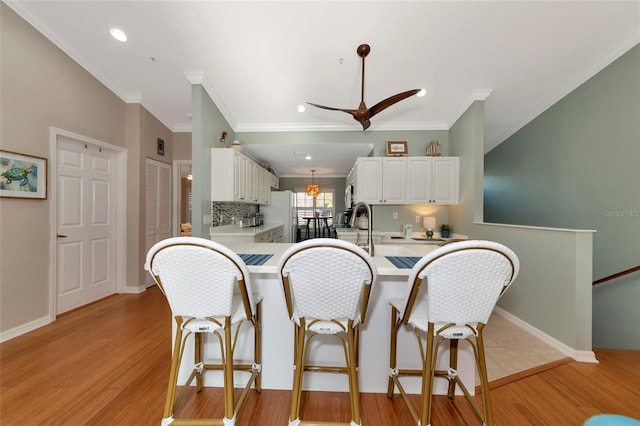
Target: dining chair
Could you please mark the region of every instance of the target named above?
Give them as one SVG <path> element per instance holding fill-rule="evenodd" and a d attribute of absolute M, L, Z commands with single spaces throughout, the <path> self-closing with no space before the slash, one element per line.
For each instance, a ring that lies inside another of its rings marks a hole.
<path fill-rule="evenodd" d="M 493 425 L 491 412 L 483 336 L 483 331 L 498 300 L 510 286 L 519 273 L 519 259 L 511 249 L 497 242 L 476 240 L 448 243 L 427 254 L 417 262 L 410 272 L 407 291 L 403 299 L 391 300 L 391 320 L 390 365 L 387 396 L 393 398 L 396 385 L 417 425 L 431 425 L 431 405 L 434 377 L 448 379 L 447 397 L 453 400 L 457 385 L 471 405 L 478 419 L 485 425 Z M 482 410 L 457 374 L 458 349 L 460 340 L 466 340 L 472 348 L 481 383 L 482 401 Z M 412 328 L 417 338 L 422 365 L 421 370 L 397 367 L 398 333 L 403 327 Z M 419 413 L 408 398 L 399 378 L 404 376 L 421 376 L 421 404 Z M 445 369 L 436 369 L 438 349 L 444 341 L 449 341 L 449 367 Z"/>
<path fill-rule="evenodd" d="M 253 292 L 249 272 L 246 265 L 238 255 L 221 244 L 203 238 L 191 237 L 176 237 L 163 240 L 155 244 L 147 253 L 145 265 L 169 303 L 176 326 L 170 375 L 162 422 L 163 426 L 173 423 L 184 425 L 209 424 L 233 426 L 252 384 L 259 393 L 261 389 L 261 320 L 260 316 L 262 296 Z M 204 373 L 211 370 L 222 371 L 224 394 L 224 418 L 194 419 L 174 419 L 176 407 L 195 379 L 197 392 L 204 388 Z M 235 362 L 234 355 L 240 328 L 245 322 L 253 326 L 253 361 Z M 176 395 L 180 371 L 187 340 L 192 334 L 194 345 L 194 363 L 190 374 L 177 400 Z M 213 336 L 219 347 L 219 360 L 205 359 L 205 336 Z M 236 371 L 251 373 L 237 401 L 234 397 L 234 375 Z"/>
<path fill-rule="evenodd" d="M 320 424 L 315 422 L 301 421 L 300 416 L 303 376 L 306 371 L 340 373 L 348 374 L 351 412 L 351 423 L 329 422 L 319 422 L 324 425 L 342 425 L 347 424 L 354 426 L 361 425 L 360 400 L 357 369 L 359 352 L 358 350 L 360 325 L 364 322 L 372 290 L 377 277 L 377 271 L 373 260 L 366 251 L 349 242 L 330 238 L 317 238 L 298 243 L 288 249 L 280 258 L 277 271 L 283 286 L 285 301 L 289 317 L 294 324 L 294 372 L 291 407 L 289 426 L 296 426 L 302 424 Z M 337 336 L 342 345 L 345 358 L 345 366 L 322 365 L 321 360 L 310 364 L 307 359 L 311 340 L 318 335 Z"/>

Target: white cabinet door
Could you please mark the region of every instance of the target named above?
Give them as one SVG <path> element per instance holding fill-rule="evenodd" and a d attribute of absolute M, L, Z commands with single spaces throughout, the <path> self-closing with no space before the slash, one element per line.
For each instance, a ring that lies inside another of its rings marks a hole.
<path fill-rule="evenodd" d="M 270 204 L 271 189 L 271 173 L 262 167 L 259 167 L 260 174 L 259 185 L 259 204 L 266 205 Z"/>
<path fill-rule="evenodd" d="M 356 177 L 357 181 L 355 202 L 366 202 L 370 204 L 381 204 L 383 197 L 382 157 L 364 157 L 357 159 L 356 168 L 357 168 Z"/>
<path fill-rule="evenodd" d="M 239 155 L 234 155 L 234 159 L 233 188 L 234 188 L 233 195 L 234 200 L 238 200 L 243 201 L 246 199 L 246 177 L 245 179 L 247 159 Z"/>
<path fill-rule="evenodd" d="M 429 185 L 432 169 L 432 164 L 431 157 L 407 157 L 407 204 L 424 204 L 429 203 L 431 191 Z"/>
<path fill-rule="evenodd" d="M 406 162 L 404 157 L 364 157 L 358 158 L 354 171 L 356 182 L 355 193 L 356 191 L 356 202 L 362 201 L 372 204 L 406 204 L 406 175 L 405 166 Z"/>
<path fill-rule="evenodd" d="M 432 171 L 431 198 L 432 202 L 436 204 L 459 204 L 459 157 L 431 157 L 433 162 Z"/>
<path fill-rule="evenodd" d="M 406 195 L 406 185 L 407 181 L 406 168 L 406 158 L 402 157 L 391 157 L 387 158 L 383 158 L 382 179 L 383 177 L 382 194 L 382 204 L 406 204 L 407 200 Z"/>
<path fill-rule="evenodd" d="M 407 204 L 457 204 L 459 200 L 459 157 L 411 157 L 407 159 Z"/>

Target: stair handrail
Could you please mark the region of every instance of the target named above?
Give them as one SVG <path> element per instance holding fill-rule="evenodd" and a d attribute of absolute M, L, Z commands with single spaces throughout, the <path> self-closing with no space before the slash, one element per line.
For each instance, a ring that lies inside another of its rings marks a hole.
<path fill-rule="evenodd" d="M 640 265 L 622 271 L 594 281 L 593 282 L 594 286 L 623 276 L 626 275 L 630 274 L 634 272 L 640 271 Z"/>

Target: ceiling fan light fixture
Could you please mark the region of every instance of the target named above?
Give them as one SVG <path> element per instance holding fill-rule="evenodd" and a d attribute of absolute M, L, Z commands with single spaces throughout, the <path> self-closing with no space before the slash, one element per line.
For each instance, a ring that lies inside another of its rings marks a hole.
<path fill-rule="evenodd" d="M 311 160 L 312 158 L 310 154 L 306 154 L 305 159 L 307 160 Z"/>
<path fill-rule="evenodd" d="M 420 89 L 420 91 L 415 95 L 418 97 L 424 97 L 427 93 L 426 89 Z"/>
<path fill-rule="evenodd" d="M 297 110 L 297 111 L 301 113 L 304 112 L 305 112 L 306 108 L 305 106 L 301 104 L 302 105 L 298 105 Z"/>

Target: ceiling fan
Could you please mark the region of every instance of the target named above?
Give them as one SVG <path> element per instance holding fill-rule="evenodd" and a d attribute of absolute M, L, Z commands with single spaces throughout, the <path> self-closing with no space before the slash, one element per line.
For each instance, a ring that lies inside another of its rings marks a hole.
<path fill-rule="evenodd" d="M 366 107 L 364 100 L 365 66 L 365 58 L 370 52 L 370 46 L 367 44 L 361 44 L 357 49 L 357 53 L 362 59 L 362 72 L 361 95 L 361 100 L 358 109 L 345 109 L 330 107 L 308 102 L 309 105 L 324 109 L 344 112 L 352 115 L 355 120 L 361 123 L 364 131 L 370 126 L 370 119 L 377 114 L 396 103 L 421 92 L 421 89 L 417 89 L 411 90 L 394 95 L 381 101 L 370 108 Z"/>

